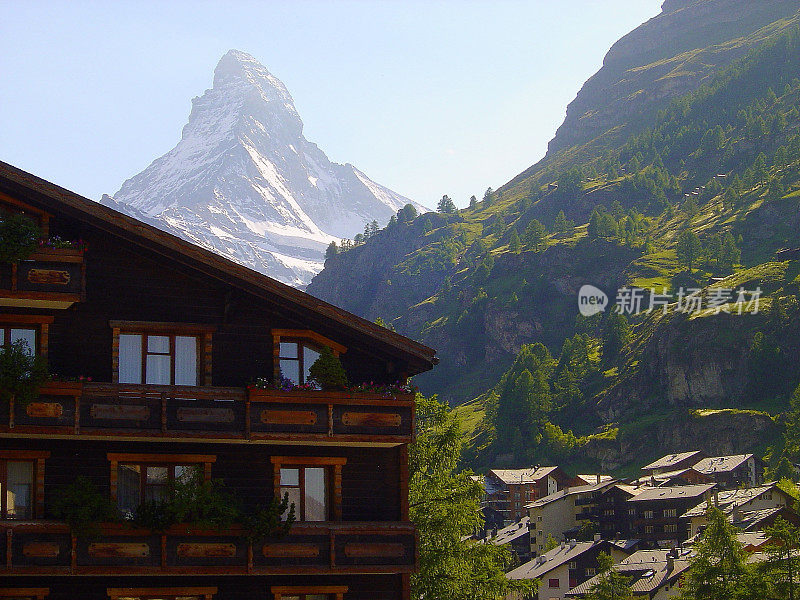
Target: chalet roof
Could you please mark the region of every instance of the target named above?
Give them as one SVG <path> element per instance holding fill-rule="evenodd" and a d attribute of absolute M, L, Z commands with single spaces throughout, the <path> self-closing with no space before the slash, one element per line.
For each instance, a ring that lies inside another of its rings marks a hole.
<path fill-rule="evenodd" d="M 42 209 L 63 214 L 152 250 L 173 260 L 240 289 L 278 304 L 299 315 L 312 318 L 345 330 L 357 338 L 366 338 L 381 345 L 387 353 L 408 361 L 410 375 L 430 370 L 438 361 L 435 350 L 278 281 L 193 244 L 8 164 L 0 161 L 0 187 L 12 194 L 25 194 L 25 200 L 40 205 Z"/>
<path fill-rule="evenodd" d="M 746 549 L 757 549 L 767 544 L 772 538 L 762 531 L 751 531 L 749 532 L 742 532 L 737 534 L 737 540 L 744 545 Z"/>
<path fill-rule="evenodd" d="M 715 502 L 720 509 L 726 514 L 732 513 L 736 508 L 746 504 L 764 493 L 778 489 L 776 483 L 771 483 L 756 487 L 717 491 Z M 706 503 L 702 502 L 682 515 L 683 518 L 701 517 L 706 513 Z"/>
<path fill-rule="evenodd" d="M 506 574 L 507 579 L 534 579 L 539 578 L 556 568 L 578 557 L 588 551 L 601 545 L 607 545 L 607 542 L 601 540 L 588 542 L 566 542 L 520 566 Z"/>
<path fill-rule="evenodd" d="M 714 457 L 702 459 L 692 467 L 698 471 L 709 475 L 731 472 L 739 467 L 749 459 L 753 457 L 753 454 L 742 454 L 736 455 Z"/>
<path fill-rule="evenodd" d="M 614 485 L 615 480 L 602 481 L 598 484 L 568 487 L 543 497 L 535 501 L 525 505 L 526 508 L 537 508 L 563 499 L 577 494 L 594 492 Z"/>
<path fill-rule="evenodd" d="M 594 484 L 612 480 L 614 478 L 610 475 L 596 474 L 580 474 L 576 477 L 582 480 L 587 484 Z"/>
<path fill-rule="evenodd" d="M 524 517 L 516 522 L 497 531 L 497 534 L 489 539 L 492 544 L 499 545 L 507 544 L 521 537 L 523 537 L 529 533 L 529 517 Z"/>
<path fill-rule="evenodd" d="M 651 463 L 643 467 L 642 470 L 647 471 L 658 469 L 664 469 L 672 467 L 696 456 L 699 461 L 702 456 L 702 451 L 691 451 L 689 452 L 679 453 L 666 455 Z"/>
<path fill-rule="evenodd" d="M 663 500 L 671 500 L 701 497 L 709 491 L 714 488 L 716 484 L 695 484 L 691 485 L 666 487 L 645 488 L 637 495 L 629 499 L 628 502 Z"/>
<path fill-rule="evenodd" d="M 506 484 L 525 484 L 536 483 L 559 468 L 556 466 L 550 466 L 540 467 L 536 467 L 521 469 L 491 469 L 488 473 Z"/>
<path fill-rule="evenodd" d="M 661 486 L 673 480 L 689 474 L 689 473 L 694 472 L 698 475 L 702 476 L 706 474 L 698 472 L 694 467 L 687 467 L 689 468 L 684 468 L 651 475 L 647 475 L 638 479 L 637 482 L 640 485 L 649 485 L 654 487 Z M 707 475 L 702 478 L 713 482 Z M 656 484 L 653 486 L 653 481 Z"/>
<path fill-rule="evenodd" d="M 789 506 L 780 506 L 772 508 L 750 511 L 742 511 L 738 514 L 734 524 L 738 527 L 748 532 L 753 531 L 758 531 L 768 525 L 763 522 L 774 516 L 780 516 L 787 520 L 791 520 L 794 516 L 796 519 L 797 513 Z"/>
<path fill-rule="evenodd" d="M 680 550 L 671 568 L 667 556 L 672 550 L 639 550 L 615 565 L 613 569 L 631 578 L 631 588 L 634 594 L 639 595 L 650 594 L 664 585 L 673 581 L 689 568 L 691 555 L 689 550 Z M 582 596 L 587 594 L 604 574 L 599 574 L 580 585 L 573 588 L 567 593 L 568 597 Z"/>

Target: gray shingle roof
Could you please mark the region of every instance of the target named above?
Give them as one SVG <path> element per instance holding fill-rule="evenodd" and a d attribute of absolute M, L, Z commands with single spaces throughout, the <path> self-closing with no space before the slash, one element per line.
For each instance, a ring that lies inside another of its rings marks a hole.
<path fill-rule="evenodd" d="M 705 458 L 696 463 L 693 468 L 698 471 L 710 475 L 717 473 L 731 472 L 740 466 L 753 456 L 752 454 L 735 455 Z"/>
<path fill-rule="evenodd" d="M 539 578 L 556 568 L 572 560 L 586 552 L 598 546 L 606 544 L 604 541 L 593 541 L 591 542 L 572 542 L 563 544 L 537 557 L 506 574 L 506 577 L 510 579 L 534 579 Z"/>
<path fill-rule="evenodd" d="M 506 484 L 523 484 L 536 483 L 557 469 L 557 466 L 547 466 L 545 467 L 535 467 L 523 469 L 492 469 L 488 471 Z"/>
<path fill-rule="evenodd" d="M 655 461 L 643 467 L 642 470 L 649 470 L 669 468 L 683 461 L 696 455 L 700 455 L 701 451 L 692 451 L 688 452 L 680 453 L 666 455 Z"/>
<path fill-rule="evenodd" d="M 675 558 L 671 569 L 667 557 L 669 550 L 640 550 L 615 565 L 613 569 L 631 578 L 631 588 L 634 593 L 639 595 L 651 593 L 662 586 L 673 581 L 683 572 L 688 569 L 691 555 L 688 550 L 683 550 L 678 558 Z M 567 596 L 572 597 L 586 595 L 602 577 L 602 573 L 568 591 Z"/>
<path fill-rule="evenodd" d="M 655 487 L 642 490 L 639 494 L 629 499 L 628 502 L 689 498 L 695 498 L 703 495 L 715 487 L 716 484 L 695 484 L 691 485 L 666 487 Z"/>

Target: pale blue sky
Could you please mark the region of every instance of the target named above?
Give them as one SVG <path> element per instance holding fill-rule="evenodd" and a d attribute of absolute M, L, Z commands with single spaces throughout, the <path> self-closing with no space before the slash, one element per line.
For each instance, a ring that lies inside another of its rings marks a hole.
<path fill-rule="evenodd" d="M 470 196 L 500 185 L 539 159 L 583 81 L 600 67 L 604 54 L 616 39 L 659 12 L 661 0 L 399 1 L 311 0 L 251 2 L 115 2 L 0 0 L 0 159 L 94 199 L 117 191 L 121 183 L 174 146 L 190 110 L 190 100 L 211 86 L 213 67 L 231 47 L 251 53 L 288 86 L 305 125 L 306 138 L 318 144 L 333 161 L 353 163 L 375 180 L 430 207 L 446 192 L 462 207 Z"/>

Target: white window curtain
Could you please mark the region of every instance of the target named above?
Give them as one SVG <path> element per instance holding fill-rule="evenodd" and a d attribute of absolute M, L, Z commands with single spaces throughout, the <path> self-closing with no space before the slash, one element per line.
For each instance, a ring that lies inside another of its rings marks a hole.
<path fill-rule="evenodd" d="M 33 470 L 33 462 L 7 462 L 7 477 L 8 483 L 7 500 L 7 510 L 9 518 L 18 519 L 28 519 L 32 517 L 32 512 Z"/>
<path fill-rule="evenodd" d="M 175 385 L 197 386 L 197 378 L 197 338 L 186 336 L 176 336 L 175 341 Z"/>
<path fill-rule="evenodd" d="M 140 384 L 142 371 L 142 336 L 137 334 L 120 334 L 119 339 L 119 383 Z"/>
<path fill-rule="evenodd" d="M 170 341 L 169 336 L 157 336 L 151 335 L 147 337 L 146 378 L 145 384 L 165 385 L 171 384 L 171 372 Z"/>

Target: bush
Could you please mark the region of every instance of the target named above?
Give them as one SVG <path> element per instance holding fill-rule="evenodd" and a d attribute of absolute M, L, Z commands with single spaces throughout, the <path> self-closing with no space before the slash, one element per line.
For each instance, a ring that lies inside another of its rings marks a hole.
<path fill-rule="evenodd" d="M 324 346 L 319 357 L 309 369 L 309 380 L 314 382 L 324 390 L 328 390 L 345 389 L 348 384 L 346 374 L 339 358 L 335 356 L 331 348 L 327 347 Z"/>
<path fill-rule="evenodd" d="M 33 355 L 25 340 L 19 340 L 9 345 L 0 349 L 0 401 L 8 402 L 12 397 L 18 402 L 26 403 L 36 398 L 40 386 L 47 378 L 47 368 L 45 360 L 41 357 Z"/>
<path fill-rule="evenodd" d="M 24 215 L 12 214 L 0 220 L 0 262 L 9 264 L 18 262 L 27 258 L 35 251 L 42 232 L 37 225 Z"/>
<path fill-rule="evenodd" d="M 73 483 L 59 488 L 50 505 L 53 517 L 66 521 L 73 533 L 79 538 L 93 538 L 100 534 L 98 523 L 118 520 L 117 508 L 111 499 L 106 495 L 101 493 L 91 481 L 84 476 L 79 476 Z"/>

